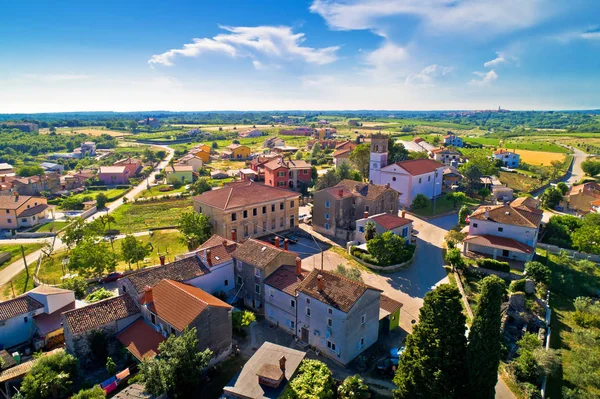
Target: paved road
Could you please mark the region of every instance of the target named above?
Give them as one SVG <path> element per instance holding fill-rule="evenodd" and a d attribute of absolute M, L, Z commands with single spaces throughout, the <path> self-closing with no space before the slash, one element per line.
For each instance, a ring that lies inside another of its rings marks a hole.
<path fill-rule="evenodd" d="M 571 150 L 573 151 L 574 161 L 571 168 L 567 174 L 567 178 L 566 183 L 571 185 L 577 182 L 583 178 L 585 174 L 581 167 L 581 163 L 589 156 L 586 153 L 576 148 L 572 147 Z"/>
<path fill-rule="evenodd" d="M 22 258 L 5 267 L 0 272 L 0 286 L 7 283 L 17 274 L 24 269 Z M 167 151 L 167 155 L 165 159 L 161 161 L 150 175 L 148 180 L 153 180 L 157 172 L 165 168 L 174 155 L 174 150 L 167 146 L 155 146 L 160 147 Z M 111 213 L 123 205 L 122 198 L 110 204 L 105 211 L 98 212 L 86 219 L 86 222 L 90 222 L 107 213 Z M 2 240 L 1 243 L 12 244 L 41 243 L 52 242 L 52 237 L 48 238 L 28 239 L 20 239 Z M 125 195 L 130 202 L 140 193 L 146 189 L 147 183 L 145 179 Z M 27 264 L 34 266 L 42 251 L 35 251 L 26 257 Z M 66 246 L 57 236 L 54 247 L 55 251 L 62 249 Z M 140 236 L 148 233 L 146 232 L 140 232 Z M 32 267 L 29 271 L 33 272 Z"/>

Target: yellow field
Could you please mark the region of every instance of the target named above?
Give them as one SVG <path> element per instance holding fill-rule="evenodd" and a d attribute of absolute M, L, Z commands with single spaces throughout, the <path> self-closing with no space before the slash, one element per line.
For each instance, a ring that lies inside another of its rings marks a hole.
<path fill-rule="evenodd" d="M 522 161 L 528 164 L 533 165 L 546 166 L 550 166 L 552 161 L 557 160 L 562 162 L 566 159 L 566 154 L 557 153 L 549 152 L 542 152 L 526 150 L 512 150 L 512 149 L 508 151 L 514 151 L 520 155 Z"/>
<path fill-rule="evenodd" d="M 73 131 L 73 134 L 78 134 L 83 133 L 92 136 L 99 136 L 105 134 L 115 137 L 119 137 L 129 135 L 132 133 L 120 131 L 114 131 L 102 128 L 58 128 L 56 133 L 65 134 L 69 134 Z M 50 134 L 49 129 L 43 128 L 39 130 L 40 134 Z"/>

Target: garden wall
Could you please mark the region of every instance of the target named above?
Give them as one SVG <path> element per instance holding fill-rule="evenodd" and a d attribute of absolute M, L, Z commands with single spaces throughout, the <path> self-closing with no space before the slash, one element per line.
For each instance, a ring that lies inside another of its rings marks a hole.
<path fill-rule="evenodd" d="M 538 248 L 547 250 L 549 253 L 556 254 L 560 253 L 560 251 L 565 251 L 567 254 L 575 259 L 586 259 L 600 264 L 600 255 L 584 253 L 569 249 L 565 249 L 557 246 L 538 242 L 537 245 Z"/>

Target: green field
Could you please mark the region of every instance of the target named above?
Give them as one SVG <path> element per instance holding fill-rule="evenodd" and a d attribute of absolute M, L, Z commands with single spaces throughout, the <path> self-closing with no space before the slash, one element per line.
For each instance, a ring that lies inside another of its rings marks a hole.
<path fill-rule="evenodd" d="M 471 144 L 477 144 L 500 148 L 514 149 L 549 152 L 562 153 L 569 153 L 569 150 L 551 141 L 544 137 L 534 136 L 528 136 L 526 137 L 518 138 L 502 139 L 490 137 L 463 137 L 463 142 Z M 556 141 L 553 138 L 552 141 Z"/>
<path fill-rule="evenodd" d="M 449 200 L 444 196 L 442 196 L 435 201 L 435 214 L 433 207 L 433 200 L 427 208 L 417 209 L 411 209 L 410 212 L 415 214 L 419 216 L 428 217 L 444 214 L 453 211 L 459 212 L 458 211 L 463 204 L 469 207 L 475 207 L 479 205 L 480 201 L 469 197 L 464 201 L 458 203 L 455 209 L 453 201 Z"/>
<path fill-rule="evenodd" d="M 131 202 L 123 205 L 116 209 L 112 214 L 117 223 L 111 224 L 111 228 L 119 230 L 123 234 L 147 230 L 151 228 L 176 225 L 182 212 L 193 210 L 191 199 L 177 199 L 175 200 L 143 201 L 137 202 Z"/>
<path fill-rule="evenodd" d="M 166 195 L 173 195 L 186 192 L 185 185 L 177 189 L 174 189 L 168 185 L 164 184 L 162 185 L 153 186 L 149 189 L 144 190 L 135 198 L 145 198 Z M 165 188 L 170 188 L 170 191 L 159 191 Z"/>
<path fill-rule="evenodd" d="M 9 244 L 10 245 L 0 244 L 0 252 L 7 252 L 11 253 L 11 259 L 3 263 L 0 263 L 0 271 L 4 267 L 16 261 L 17 260 L 22 258 L 21 245 L 17 245 Z M 44 245 L 35 243 L 33 244 L 23 244 L 24 251 L 26 256 L 40 249 Z"/>
<path fill-rule="evenodd" d="M 34 288 L 34 284 L 32 276 L 28 276 L 25 270 L 23 270 L 14 276 L 12 280 L 11 279 L 12 285 L 10 282 L 0 287 L 0 299 L 10 299 L 22 294 Z M 30 269 L 32 274 L 34 272 Z"/>
<path fill-rule="evenodd" d="M 32 232 L 57 232 L 71 223 L 71 221 L 52 221 L 38 226 L 31 230 L 29 231 Z"/>

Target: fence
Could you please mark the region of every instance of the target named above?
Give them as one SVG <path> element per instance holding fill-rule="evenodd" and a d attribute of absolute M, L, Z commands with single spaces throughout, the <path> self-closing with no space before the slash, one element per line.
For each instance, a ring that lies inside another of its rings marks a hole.
<path fill-rule="evenodd" d="M 543 243 L 538 243 L 536 247 L 547 250 L 549 253 L 556 254 L 560 253 L 562 251 L 566 252 L 569 256 L 575 259 L 586 259 L 600 264 L 600 255 L 584 253 L 569 249 L 562 248 L 557 246 Z"/>

